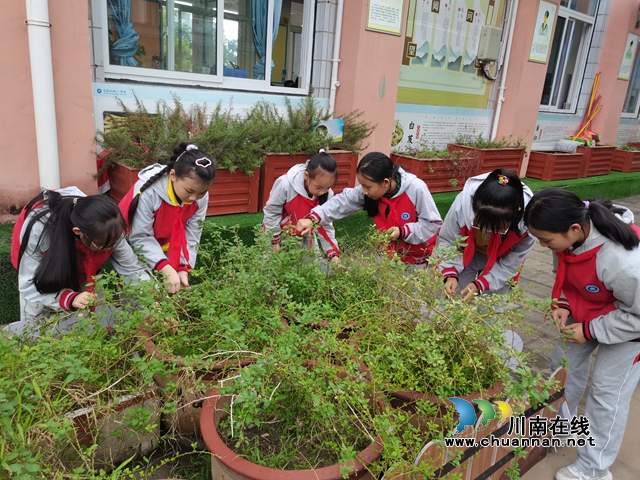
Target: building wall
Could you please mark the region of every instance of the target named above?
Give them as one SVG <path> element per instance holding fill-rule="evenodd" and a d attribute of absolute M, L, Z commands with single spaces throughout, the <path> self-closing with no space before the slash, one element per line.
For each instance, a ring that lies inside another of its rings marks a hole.
<path fill-rule="evenodd" d="M 49 3 L 51 28 L 51 36 L 61 180 L 62 185 L 76 185 L 88 194 L 97 192 L 96 183 L 92 176 L 96 172 L 93 139 L 93 126 L 91 88 L 90 50 L 87 25 L 87 3 L 73 0 L 59 0 Z M 5 212 L 20 206 L 39 192 L 39 183 L 33 102 L 25 1 L 6 2 L 0 22 L 0 44 L 12 47 L 0 49 L 0 63 L 3 67 L 0 71 L 0 101 L 4 114 L 0 119 L 0 143 L 3 147 L 3 174 L 0 180 L 0 212 Z"/>

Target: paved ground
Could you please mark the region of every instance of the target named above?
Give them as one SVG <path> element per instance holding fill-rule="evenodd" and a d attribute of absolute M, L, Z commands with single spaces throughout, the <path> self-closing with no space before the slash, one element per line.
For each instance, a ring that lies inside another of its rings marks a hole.
<path fill-rule="evenodd" d="M 640 386 L 636 391 L 631 402 L 629 416 L 622 446 L 616 462 L 610 469 L 614 480 L 640 480 L 640 454 L 638 454 L 638 445 L 640 445 Z M 551 252 L 536 245 L 532 252 L 528 255 L 521 279 L 521 285 L 532 298 L 549 298 L 554 280 Z M 535 333 L 524 338 L 525 348 L 538 351 L 544 350 L 535 355 L 534 369 L 548 375 L 551 359 L 551 352 L 550 348 L 558 337 L 556 329 L 551 325 L 541 325 L 542 321 L 539 315 L 529 315 L 526 320 L 536 329 Z M 555 452 L 551 451 L 544 460 L 523 476 L 523 480 L 553 480 L 556 470 L 573 462 L 576 457 L 577 453 L 575 448 L 562 448 Z M 631 210 L 636 217 L 636 222 L 640 221 L 640 195 L 615 201 Z"/>

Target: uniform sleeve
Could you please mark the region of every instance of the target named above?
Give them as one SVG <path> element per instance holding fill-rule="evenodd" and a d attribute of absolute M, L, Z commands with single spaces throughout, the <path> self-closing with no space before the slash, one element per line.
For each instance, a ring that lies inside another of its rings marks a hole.
<path fill-rule="evenodd" d="M 319 226 L 326 226 L 336 220 L 344 218 L 354 213 L 363 209 L 364 205 L 364 196 L 361 185 L 354 188 L 346 188 L 339 194 L 334 196 L 323 205 L 315 207 L 310 214 L 310 218 L 319 222 Z"/>
<path fill-rule="evenodd" d="M 203 198 L 198 201 L 198 209 L 194 215 L 188 220 L 185 231 L 187 246 L 189 254 L 189 261 L 187 261 L 182 252 L 181 255 L 181 265 L 178 269 L 178 271 L 189 271 L 195 267 L 197 258 L 197 250 L 201 237 L 203 228 L 202 223 L 206 217 L 209 197 L 208 192 Z"/>
<path fill-rule="evenodd" d="M 39 292 L 36 287 L 33 280 L 36 270 L 43 258 L 43 254 L 48 248 L 48 240 L 44 238 L 38 247 L 38 242 L 44 229 L 44 225 L 41 221 L 37 221 L 33 226 L 28 241 L 27 247 L 20 261 L 18 272 L 18 282 L 19 290 L 27 303 L 31 305 L 34 311 L 40 313 L 45 309 L 56 311 L 63 310 L 70 310 L 73 301 L 80 292 L 75 292 L 70 289 L 64 289 L 59 292 L 44 294 Z M 23 226 L 26 227 L 28 223 L 28 219 Z"/>
<path fill-rule="evenodd" d="M 140 197 L 137 209 L 135 214 L 135 218 L 131 220 L 132 225 L 129 240 L 135 252 L 140 251 L 149 268 L 159 270 L 168 264 L 168 260 L 159 243 L 154 237 L 154 232 L 155 212 L 159 205 L 154 205 L 154 195 L 150 194 L 152 192 L 144 192 Z M 158 198 L 157 202 L 163 201 Z"/>
<path fill-rule="evenodd" d="M 628 251 L 619 245 L 607 244 L 598 254 L 596 266 L 598 276 L 607 290 L 611 291 L 616 299 L 615 303 L 616 309 L 606 314 L 583 323 L 583 332 L 588 340 L 594 339 L 601 343 L 608 344 L 615 344 L 637 339 L 640 335 L 640 247 L 636 247 L 633 251 Z M 610 252 L 602 252 L 606 247 Z"/>
<path fill-rule="evenodd" d="M 336 256 L 340 256 L 339 246 L 335 236 L 335 229 L 332 222 L 322 227 L 318 228 L 318 235 L 319 241 L 323 250 L 326 254 L 329 259 L 330 259 Z M 334 196 L 332 190 L 329 190 L 328 201 Z"/>
<path fill-rule="evenodd" d="M 415 190 L 415 204 L 417 220 L 416 222 L 405 224 L 401 229 L 401 236 L 404 241 L 410 244 L 417 245 L 422 244 L 426 242 L 435 235 L 443 224 L 442 219 L 433 199 L 426 185 L 422 184 Z"/>
<path fill-rule="evenodd" d="M 138 258 L 133 251 L 131 247 L 127 242 L 124 236 L 122 236 L 115 246 L 112 254 L 110 258 L 114 268 L 118 273 L 129 280 L 133 283 L 149 280 L 150 276 L 148 272 L 140 263 Z"/>
<path fill-rule="evenodd" d="M 524 261 L 526 255 L 535 245 L 536 239 L 527 233 L 525 237 L 517 244 L 512 248 L 511 252 L 499 258 L 487 274 L 479 276 L 475 282 L 481 293 L 491 293 L 499 290 L 505 286 L 510 279 L 514 277 Z"/>
<path fill-rule="evenodd" d="M 275 244 L 279 242 L 281 231 L 281 223 L 284 206 L 287 200 L 288 180 L 285 174 L 276 180 L 270 193 L 269 198 L 263 209 L 264 216 L 263 223 L 263 231 L 273 235 L 272 243 Z"/>
<path fill-rule="evenodd" d="M 461 219 L 462 208 L 461 203 L 463 200 L 460 193 L 455 199 L 444 220 L 438 236 L 437 247 L 449 248 L 454 248 L 455 239 L 461 236 L 460 232 L 463 225 Z M 445 278 L 453 277 L 457 279 L 459 275 L 464 269 L 462 253 L 459 253 L 452 258 L 444 259 L 439 266 L 440 271 Z M 437 254 L 441 256 L 442 252 Z"/>

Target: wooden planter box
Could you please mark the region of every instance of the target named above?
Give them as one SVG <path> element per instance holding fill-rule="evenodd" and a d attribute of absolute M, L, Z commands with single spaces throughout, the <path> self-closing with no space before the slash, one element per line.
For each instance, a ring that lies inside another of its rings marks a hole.
<path fill-rule="evenodd" d="M 268 199 L 272 188 L 277 178 L 287 173 L 288 170 L 295 165 L 304 163 L 312 156 L 304 154 L 292 155 L 285 153 L 269 153 L 260 168 L 259 203 L 259 209 L 262 210 Z M 337 163 L 339 175 L 337 180 L 332 189 L 336 195 L 341 192 L 346 188 L 354 187 L 356 182 L 356 169 L 358 161 L 358 155 L 352 152 L 346 151 L 328 151 L 333 156 Z"/>
<path fill-rule="evenodd" d="M 627 145 L 627 146 L 636 148 L 640 150 L 640 142 L 629 142 Z"/>
<path fill-rule="evenodd" d="M 588 147 L 585 146 L 577 148 L 577 151 L 584 154 L 583 163 L 578 178 L 582 178 L 601 175 L 608 175 L 611 171 L 612 160 L 616 147 L 606 146 L 602 146 Z"/>
<path fill-rule="evenodd" d="M 472 147 L 456 144 L 448 144 L 447 147 L 450 152 L 457 151 L 461 151 L 477 160 L 476 167 L 472 175 L 478 175 L 484 173 L 490 172 L 498 168 L 505 168 L 520 176 L 520 171 L 524 160 L 525 150 L 520 148 L 507 148 L 501 149 L 479 148 Z"/>
<path fill-rule="evenodd" d="M 254 170 L 251 176 L 238 170 L 232 173 L 228 170 L 220 168 L 216 172 L 216 177 L 209 191 L 209 199 L 207 211 L 207 216 L 242 213 L 254 213 L 258 211 L 259 175 L 258 169 Z M 110 195 L 117 203 L 126 195 L 137 181 L 140 170 L 125 165 L 117 164 L 109 170 L 111 188 Z"/>
<path fill-rule="evenodd" d="M 467 179 L 472 176 L 476 166 L 474 161 L 464 157 L 463 161 L 468 161 L 468 166 L 465 171 L 457 170 L 451 164 L 453 160 L 445 158 L 423 159 L 397 154 L 392 154 L 391 159 L 394 164 L 415 175 L 426 183 L 431 193 L 445 192 L 450 191 L 458 191 L 462 189 Z"/>
<path fill-rule="evenodd" d="M 640 151 L 627 151 L 616 149 L 612 161 L 612 170 L 626 173 L 640 171 Z"/>
<path fill-rule="evenodd" d="M 585 156 L 581 153 L 574 153 L 531 151 L 526 174 L 527 177 L 539 179 L 546 181 L 574 179 L 577 179 Z"/>

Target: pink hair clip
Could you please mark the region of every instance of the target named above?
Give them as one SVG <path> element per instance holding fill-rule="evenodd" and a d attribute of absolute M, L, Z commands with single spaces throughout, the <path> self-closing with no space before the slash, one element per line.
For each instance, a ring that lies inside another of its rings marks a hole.
<path fill-rule="evenodd" d="M 498 178 L 498 183 L 503 186 L 509 183 L 509 179 L 507 176 L 501 175 Z"/>
<path fill-rule="evenodd" d="M 197 159 L 194 163 L 198 166 L 205 168 L 206 168 L 212 165 L 212 161 L 208 158 L 204 157 Z"/>

